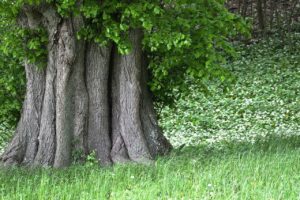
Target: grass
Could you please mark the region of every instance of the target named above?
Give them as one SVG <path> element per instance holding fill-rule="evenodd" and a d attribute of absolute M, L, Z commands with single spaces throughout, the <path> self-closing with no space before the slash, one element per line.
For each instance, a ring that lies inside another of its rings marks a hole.
<path fill-rule="evenodd" d="M 292 141 L 283 139 L 260 143 L 253 145 L 237 145 L 224 151 L 205 147 L 187 147 L 181 150 L 174 151 L 170 156 L 158 159 L 155 165 L 149 166 L 133 165 L 120 165 L 113 168 L 100 168 L 96 166 L 74 166 L 69 169 L 62 170 L 46 169 L 13 169 L 0 171 L 0 198 L 4 200 L 23 199 L 37 200 L 48 199 L 72 200 L 81 199 L 126 199 L 130 200 L 139 199 L 220 199 L 252 199 L 256 200 L 263 199 L 300 199 L 300 193 L 300 149 L 300 140 L 295 137 Z"/>

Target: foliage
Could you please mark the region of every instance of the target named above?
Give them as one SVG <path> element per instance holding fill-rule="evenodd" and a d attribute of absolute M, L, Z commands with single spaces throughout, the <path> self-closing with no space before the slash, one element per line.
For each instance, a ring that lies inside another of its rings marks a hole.
<path fill-rule="evenodd" d="M 144 33 L 143 46 L 149 58 L 150 66 L 152 72 L 151 89 L 155 92 L 157 99 L 167 101 L 172 98 L 170 91 L 176 87 L 177 89 L 184 90 L 188 84 L 185 80 L 201 83 L 201 79 L 215 77 L 223 80 L 228 77 L 228 72 L 217 63 L 225 61 L 223 56 L 234 53 L 229 39 L 240 33 L 248 34 L 248 28 L 245 22 L 239 17 L 229 12 L 224 5 L 224 0 L 163 0 L 152 0 L 126 1 L 108 0 L 99 2 L 98 0 L 88 0 L 82 1 L 79 5 L 77 0 L 18 0 L 13 3 L 5 0 L 0 3 L 0 10 L 12 19 L 16 17 L 24 5 L 29 5 L 37 7 L 43 4 L 51 4 L 56 7 L 59 14 L 66 18 L 75 14 L 84 16 L 85 26 L 78 32 L 78 38 L 95 42 L 104 45 L 111 42 L 116 44 L 120 53 L 125 54 L 130 53 L 130 43 L 128 37 L 129 31 L 133 29 L 141 29 Z M 22 51 L 12 49 L 13 52 L 23 52 L 18 57 L 30 57 L 29 61 L 38 62 L 42 62 L 45 54 L 45 48 L 42 48 L 47 41 L 41 28 L 36 30 L 32 30 L 34 33 L 23 32 L 24 36 L 28 37 L 26 47 L 33 51 L 28 55 L 26 50 Z M 13 36 L 15 32 L 9 32 Z M 19 43 L 18 48 L 23 45 Z M 12 41 L 10 36 L 8 41 Z"/>
<path fill-rule="evenodd" d="M 45 63 L 46 57 L 45 50 L 45 43 L 47 43 L 47 38 L 44 29 L 39 28 L 35 30 L 23 29 L 18 26 L 15 19 L 16 11 L 16 4 L 14 7 L 11 1 L 2 0 L 0 4 L 0 36 L 1 34 L 0 43 L 0 119 L 0 125 L 1 123 L 0 133 L 5 132 L 15 126 L 20 115 L 21 105 L 25 91 L 25 73 L 23 65 L 25 60 L 37 64 L 37 66 L 41 66 Z"/>
<path fill-rule="evenodd" d="M 95 151 L 94 151 L 88 155 L 86 159 L 86 166 L 91 166 L 89 167 L 93 166 L 97 166 L 98 162 L 97 160 Z"/>
<path fill-rule="evenodd" d="M 295 33 L 289 36 L 290 43 L 284 43 L 278 38 L 265 40 L 252 45 L 241 45 L 238 51 L 239 57 L 236 61 L 229 63 L 226 67 L 231 70 L 237 78 L 236 84 L 232 85 L 228 91 L 224 92 L 224 86 L 219 82 L 211 81 L 207 83 L 209 87 L 211 94 L 207 95 L 198 90 L 196 86 L 191 85 L 189 93 L 176 101 L 175 107 L 166 107 L 162 110 L 160 122 L 165 132 L 175 146 L 186 145 L 208 144 L 212 146 L 218 146 L 221 148 L 229 143 L 244 142 L 254 143 L 259 140 L 267 140 L 270 136 L 279 135 L 283 137 L 288 137 L 300 135 L 300 113 L 299 84 L 300 52 L 299 33 Z"/>
<path fill-rule="evenodd" d="M 68 169 L 57 170 L 53 169 L 30 169 L 18 168 L 10 170 L 0 170 L 0 199 L 7 200 L 32 199 L 47 200 L 62 199 L 67 200 L 80 199 L 84 200 L 95 199 L 109 199 L 136 200 L 143 199 L 147 200 L 160 199 L 212 199 L 216 200 L 233 199 L 298 199 L 300 178 L 296 173 L 300 168 L 300 160 L 299 139 L 286 140 L 280 139 L 269 143 L 263 143 L 248 147 L 244 145 L 230 152 L 224 152 L 212 151 L 203 147 L 185 149 L 180 152 L 173 152 L 169 157 L 161 158 L 154 165 L 148 166 L 131 164 L 114 166 L 114 168 L 100 168 L 96 166 L 74 166 Z"/>
<path fill-rule="evenodd" d="M 0 3 L 0 24 L 1 28 L 0 35 L 1 33 L 0 50 L 1 54 L 6 56 L 10 58 L 8 61 L 13 63 L 18 62 L 20 63 L 26 60 L 32 63 L 36 63 L 38 67 L 44 67 L 47 59 L 46 45 L 48 41 L 46 32 L 44 28 L 40 27 L 33 29 L 26 28 L 21 26 L 17 21 L 19 10 L 22 4 L 20 0 L 13 2 L 5 0 L 1 0 Z"/>
<path fill-rule="evenodd" d="M 6 125 L 7 127 L 16 126 L 16 121 L 19 117 L 21 108 L 21 103 L 23 100 L 24 88 L 25 84 L 23 67 L 18 62 L 14 62 L 9 58 L 5 57 L 1 57 L 0 53 L 0 121 L 2 126 Z"/>
<path fill-rule="evenodd" d="M 1 125 L 0 128 L 0 154 L 2 154 L 4 150 L 5 146 L 9 140 L 10 138 L 11 140 L 12 131 L 12 127 L 6 127 L 5 125 Z"/>
<path fill-rule="evenodd" d="M 222 0 L 215 0 L 211 1 L 203 0 L 181 0 L 171 1 L 167 0 L 163 1 L 151 0 L 153 1 L 133 1 L 129 3 L 125 1 L 105 1 L 100 5 L 95 1 L 90 1 L 84 2 L 80 9 L 83 14 L 87 19 L 88 25 L 80 31 L 79 38 L 83 37 L 88 40 L 92 40 L 103 45 L 112 40 L 118 47 L 120 53 L 125 54 L 130 51 L 130 44 L 127 37 L 129 30 L 133 28 L 139 28 L 144 30 L 144 37 L 143 44 L 149 58 L 149 66 L 152 72 L 151 89 L 155 92 L 157 99 L 166 102 L 173 98 L 171 91 L 176 88 L 183 92 L 187 85 L 186 80 L 201 83 L 202 78 L 214 77 L 225 79 L 228 74 L 224 68 L 221 68 L 216 64 L 224 61 L 224 55 L 233 54 L 234 51 L 228 39 L 240 33 L 247 33 L 248 29 L 246 24 L 242 19 L 227 11 Z"/>
<path fill-rule="evenodd" d="M 16 35 L 10 37 L 10 43 L 7 36 L 8 32 L 15 31 L 13 24 L 4 14 L 0 14 L 0 36 L 1 34 L 0 43 L 0 107 L 0 150 L 11 135 L 12 130 L 16 125 L 17 121 L 20 116 L 21 105 L 23 100 L 23 96 L 25 91 L 25 75 L 24 70 L 22 65 L 22 61 L 18 53 L 19 49 L 17 45 L 20 38 Z M 15 53 L 9 50 L 16 49 Z"/>

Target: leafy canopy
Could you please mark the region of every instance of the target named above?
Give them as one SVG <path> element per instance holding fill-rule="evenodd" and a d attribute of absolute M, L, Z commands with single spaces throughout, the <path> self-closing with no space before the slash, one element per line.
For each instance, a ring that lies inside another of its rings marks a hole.
<path fill-rule="evenodd" d="M 128 30 L 136 28 L 142 29 L 144 33 L 143 46 L 149 58 L 149 67 L 152 72 L 151 88 L 161 100 L 166 101 L 170 96 L 172 90 L 183 90 L 191 82 L 201 83 L 202 79 L 216 77 L 224 81 L 229 73 L 218 64 L 225 61 L 225 56 L 235 53 L 229 40 L 238 34 L 248 32 L 246 23 L 239 17 L 231 13 L 226 9 L 224 0 L 108 0 L 35 0 L 0 0 L 1 19 L 11 26 L 0 34 L 5 35 L 1 42 L 1 50 L 3 54 L 10 55 L 19 60 L 25 58 L 33 62 L 44 63 L 46 56 L 46 50 L 47 36 L 42 27 L 36 30 L 23 30 L 14 23 L 19 11 L 25 4 L 35 6 L 42 4 L 52 4 L 60 15 L 65 18 L 76 15 L 83 15 L 86 24 L 78 33 L 78 39 L 83 39 L 105 45 L 110 42 L 115 43 L 120 53 L 125 54 L 130 53 L 131 47 L 128 37 Z"/>

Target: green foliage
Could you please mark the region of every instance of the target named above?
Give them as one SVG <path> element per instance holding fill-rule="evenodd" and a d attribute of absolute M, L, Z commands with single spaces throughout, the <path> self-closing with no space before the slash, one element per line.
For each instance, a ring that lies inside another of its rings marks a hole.
<path fill-rule="evenodd" d="M 99 164 L 98 160 L 97 162 L 96 152 L 94 150 L 93 152 L 89 154 L 86 158 L 86 166 L 90 167 L 94 166 L 98 166 Z"/>
<path fill-rule="evenodd" d="M 9 21 L 3 21 L 7 24 L 3 27 L 6 30 L 1 34 L 2 38 L 0 42 L 0 50 L 3 55 L 10 58 L 12 63 L 17 62 L 23 62 L 26 60 L 27 62 L 34 63 L 41 68 L 45 67 L 47 60 L 47 54 L 46 45 L 48 41 L 47 35 L 45 29 L 39 28 L 34 30 L 26 29 L 22 29 L 18 27 L 14 24 L 13 25 L 9 24 Z M 12 31 L 15 34 L 11 34 Z"/>
<path fill-rule="evenodd" d="M 39 67 L 45 67 L 47 59 L 47 53 L 46 46 L 48 42 L 48 38 L 46 30 L 42 27 L 38 27 L 34 29 L 25 28 L 21 28 L 17 21 L 18 15 L 20 12 L 21 7 L 25 4 L 35 4 L 40 3 L 40 0 L 18 0 L 13 2 L 6 0 L 2 0 L 0 3 L 0 24 L 1 28 L 0 35 L 1 33 L 0 48 L 1 54 L 11 58 L 11 62 L 24 62 L 25 60 L 29 62 L 34 63 Z"/>
<path fill-rule="evenodd" d="M 18 46 L 20 39 L 19 34 L 16 30 L 13 23 L 10 19 L 8 15 L 0 14 L 0 36 L 1 34 L 0 43 L 0 150 L 11 135 L 12 130 L 16 125 L 17 121 L 20 116 L 21 105 L 23 100 L 23 96 L 25 92 L 25 75 L 24 70 L 22 64 L 22 59 L 19 55 L 20 46 Z M 12 31 L 16 34 L 8 36 L 8 35 Z"/>
<path fill-rule="evenodd" d="M 229 12 L 224 6 L 225 0 L 166 0 L 162 1 L 158 0 L 139 0 L 129 1 L 107 0 L 99 2 L 98 0 L 85 0 L 79 3 L 75 0 L 49 0 L 45 1 L 37 0 L 19 0 L 12 3 L 8 1 L 4 0 L 0 5 L 1 10 L 11 19 L 16 17 L 21 8 L 26 4 L 37 6 L 41 4 L 51 4 L 57 8 L 58 13 L 65 18 L 76 15 L 83 15 L 85 22 L 85 26 L 78 32 L 78 38 L 95 42 L 101 45 L 105 45 L 110 42 L 115 43 L 120 53 L 125 54 L 129 53 L 131 49 L 131 45 L 128 39 L 128 32 L 132 29 L 142 29 L 144 33 L 143 47 L 149 58 L 149 66 L 152 72 L 151 89 L 155 92 L 157 99 L 166 102 L 174 97 L 171 91 L 175 89 L 179 91 L 184 91 L 191 82 L 204 86 L 202 79 L 218 78 L 223 81 L 227 79 L 230 80 L 230 73 L 224 68 L 220 67 L 219 62 L 225 62 L 225 56 L 232 55 L 234 51 L 229 40 L 240 33 L 248 34 L 248 27 L 245 22 L 239 17 Z M 7 44 L 4 48 L 11 44 L 12 38 L 17 38 L 16 48 L 12 48 L 13 53 L 18 52 L 17 58 L 25 57 L 31 61 L 43 63 L 45 59 L 46 52 L 44 47 L 47 42 L 43 29 L 38 29 L 33 32 L 20 31 L 21 33 L 9 31 Z"/>
<path fill-rule="evenodd" d="M 24 76 L 24 72 L 21 65 L 17 62 L 13 62 L 10 58 L 6 57 L 2 57 L 0 53 L 0 111 L 0 117 L 1 125 L 6 123 L 9 127 L 16 125 L 16 120 L 19 116 L 21 106 L 21 102 L 23 101 L 24 88 L 25 84 Z"/>
<path fill-rule="evenodd" d="M 192 1 L 188 0 L 164 1 L 132 1 L 129 3 L 125 1 L 105 1 L 100 4 L 96 1 L 85 1 L 80 8 L 80 10 L 87 20 L 87 26 L 80 31 L 79 38 L 83 38 L 104 45 L 111 41 L 117 44 L 118 49 L 121 54 L 126 54 L 130 52 L 130 44 L 128 41 L 128 32 L 130 29 L 137 28 L 144 30 L 144 36 L 143 45 L 149 59 L 149 66 L 152 72 L 151 88 L 155 93 L 159 100 L 166 102 L 173 98 L 171 90 L 176 89 L 180 91 L 184 91 L 191 81 L 203 85 L 202 79 L 218 78 L 224 81 L 226 78 L 230 79 L 230 73 L 225 69 L 219 66 L 220 62 L 225 62 L 225 56 L 233 55 L 234 51 L 229 40 L 231 38 L 240 33 L 248 34 L 248 26 L 241 18 L 227 11 L 224 5 L 224 1 L 216 0 L 211 1 L 203 0 Z"/>
<path fill-rule="evenodd" d="M 230 152 L 224 152 L 212 151 L 203 147 L 191 148 L 173 152 L 169 157 L 161 158 L 154 165 L 148 166 L 131 164 L 114 166 L 113 168 L 100 168 L 96 166 L 74 166 L 70 168 L 61 170 L 51 169 L 30 169 L 18 168 L 10 170 L 0 170 L 0 199 L 9 200 L 29 199 L 48 200 L 62 199 L 67 200 L 80 199 L 84 200 L 99 199 L 121 200 L 186 199 L 211 199 L 215 200 L 234 199 L 298 199 L 300 178 L 296 173 L 300 168 L 300 158 L 299 137 L 291 140 L 280 140 L 267 143 L 263 143 L 252 146 L 242 146 Z"/>
<path fill-rule="evenodd" d="M 25 78 L 24 61 L 34 63 L 39 67 L 44 67 L 46 62 L 47 56 L 46 48 L 45 47 L 47 43 L 47 34 L 43 28 L 38 28 L 34 30 L 20 28 L 17 24 L 15 18 L 18 12 L 20 1 L 13 3 L 10 1 L 0 1 L 0 36 L 1 34 L 0 43 L 0 146 L 1 148 L 10 136 L 20 116 L 20 112 L 25 92 Z"/>
<path fill-rule="evenodd" d="M 291 43 L 284 43 L 278 38 L 261 41 L 256 44 L 246 45 L 242 45 L 237 48 L 238 59 L 226 65 L 226 68 L 230 69 L 237 78 L 236 82 L 227 92 L 223 92 L 224 87 L 220 82 L 210 81 L 206 83 L 209 87 L 211 94 L 206 95 L 197 89 L 197 86 L 191 85 L 189 93 L 180 98 L 176 102 L 174 107 L 166 107 L 162 110 L 160 122 L 167 135 L 175 146 L 179 146 L 183 144 L 190 145 L 205 144 L 222 147 L 228 144 L 244 142 L 253 143 L 278 135 L 282 137 L 300 136 L 300 105 L 299 90 L 300 86 L 299 81 L 300 75 L 299 71 L 300 67 L 300 33 L 294 33 L 288 37 Z"/>
<path fill-rule="evenodd" d="M 240 33 L 247 33 L 247 27 L 244 21 L 226 10 L 222 1 L 209 1 L 201 0 L 199 1 L 180 1 L 172 2 L 164 17 L 164 20 L 157 20 L 157 24 L 154 32 L 146 35 L 145 40 L 147 45 L 146 48 L 150 52 L 150 67 L 153 73 L 151 88 L 155 93 L 159 100 L 167 101 L 174 98 L 172 90 L 176 90 L 179 93 L 186 91 L 191 83 L 197 84 L 206 87 L 203 80 L 216 78 L 223 80 L 230 78 L 230 74 L 226 69 L 221 67 L 220 63 L 225 62 L 225 57 L 229 55 L 234 55 L 234 51 L 229 41 L 229 39 Z"/>
<path fill-rule="evenodd" d="M 4 123 L 0 125 L 0 154 L 2 154 L 6 145 L 7 145 L 7 143 L 11 137 L 11 136 L 13 132 L 12 128 L 14 125 L 13 126 L 5 124 L 6 123 Z"/>

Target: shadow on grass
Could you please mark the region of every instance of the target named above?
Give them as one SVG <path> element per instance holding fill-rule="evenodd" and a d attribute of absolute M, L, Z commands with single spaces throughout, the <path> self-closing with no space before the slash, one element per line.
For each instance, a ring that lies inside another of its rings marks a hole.
<path fill-rule="evenodd" d="M 197 162 L 204 166 L 212 162 L 216 162 L 234 158 L 240 159 L 246 156 L 255 156 L 253 157 L 269 156 L 277 154 L 287 154 L 293 151 L 300 151 L 300 136 L 282 137 L 274 137 L 258 141 L 253 144 L 244 142 L 226 143 L 219 144 L 210 146 L 206 145 L 192 146 L 186 146 L 175 149 L 168 155 L 158 158 L 154 166 L 168 166 L 185 165 L 193 160 L 197 160 Z M 95 165 L 91 166 L 83 164 L 79 165 L 78 164 L 64 169 L 40 168 L 39 167 L 35 168 L 20 167 L 0 168 L 0 172 L 4 173 L 8 176 L 14 176 L 16 172 L 19 174 L 28 175 L 39 174 L 45 172 L 63 173 L 68 171 L 72 171 L 76 173 L 77 170 L 88 169 L 99 171 L 113 171 L 115 167 L 107 167 L 103 168 Z M 126 168 L 132 167 L 142 169 L 146 169 L 150 166 L 138 165 L 140 164 L 129 163 L 131 164 L 125 164 L 117 165 L 117 167 Z M 74 175 L 72 172 L 70 176 Z"/>
<path fill-rule="evenodd" d="M 243 142 L 227 143 L 225 142 L 220 144 L 209 146 L 210 145 L 188 146 L 180 147 L 172 151 L 169 157 L 173 158 L 177 157 L 177 159 L 201 159 L 205 160 L 218 159 L 225 159 L 229 156 L 235 156 L 240 157 L 245 155 L 254 154 L 258 154 L 262 155 L 265 154 L 269 155 L 271 154 L 286 153 L 290 151 L 296 150 L 300 150 L 300 136 L 281 137 L 279 136 L 272 136 L 263 140 L 259 140 L 253 144 L 248 142 Z M 162 158 L 167 160 L 168 158 Z"/>

